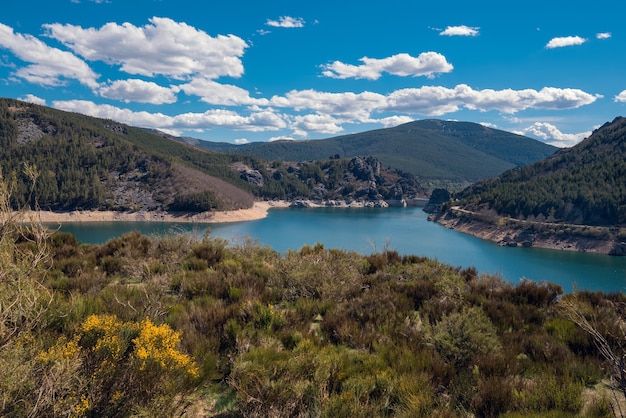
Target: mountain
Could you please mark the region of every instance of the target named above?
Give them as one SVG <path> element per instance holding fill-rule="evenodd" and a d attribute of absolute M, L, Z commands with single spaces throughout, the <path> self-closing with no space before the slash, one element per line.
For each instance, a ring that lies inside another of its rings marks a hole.
<path fill-rule="evenodd" d="M 83 209 L 144 210 L 236 209 L 251 206 L 254 196 L 248 186 L 230 166 L 232 158 L 227 155 L 198 149 L 140 129 L 108 120 L 94 118 L 9 99 L 0 99 L 0 172 L 12 182 L 13 206 L 37 205 L 42 208 L 59 211 Z M 35 183 L 30 177 L 26 171 L 34 171 Z"/>
<path fill-rule="evenodd" d="M 427 194 L 413 175 L 384 167 L 373 157 L 355 157 L 351 159 L 330 159 L 305 163 L 271 162 L 254 157 L 227 154 L 203 149 L 174 140 L 171 136 L 122 124 L 114 121 L 95 118 L 10 99 L 0 99 L 0 172 L 10 181 L 13 207 L 35 206 L 56 211 L 84 210 L 153 211 L 177 211 L 196 212 L 250 207 L 255 198 L 276 199 L 355 200 L 359 201 L 398 200 L 419 196 Z"/>
<path fill-rule="evenodd" d="M 471 186 L 457 196 L 465 208 L 475 211 L 491 210 L 498 214 L 522 219 L 539 218 L 555 222 L 565 222 L 575 224 L 607 226 L 626 226 L 626 118 L 619 117 L 597 130 L 588 138 L 570 149 L 564 149 L 541 161 L 527 166 L 510 170 L 495 178 Z"/>
<path fill-rule="evenodd" d="M 314 160 L 334 156 L 348 158 L 360 155 L 370 155 L 376 157 L 384 164 L 413 174 L 424 180 L 445 181 L 458 184 L 469 183 L 497 175 L 508 169 L 538 161 L 554 153 L 558 149 L 530 138 L 468 122 L 459 122 L 436 120 L 420 120 L 389 128 L 382 129 L 318 140 L 259 142 L 242 145 L 200 141 L 198 146 L 218 151 L 254 156 L 269 160 L 302 161 Z"/>
<path fill-rule="evenodd" d="M 454 229 L 510 246 L 534 246 L 548 248 L 606 253 L 614 255 L 626 255 L 626 118 L 619 117 L 595 131 L 590 137 L 571 148 L 562 150 L 539 162 L 510 170 L 494 178 L 479 182 L 458 193 L 430 218 Z"/>

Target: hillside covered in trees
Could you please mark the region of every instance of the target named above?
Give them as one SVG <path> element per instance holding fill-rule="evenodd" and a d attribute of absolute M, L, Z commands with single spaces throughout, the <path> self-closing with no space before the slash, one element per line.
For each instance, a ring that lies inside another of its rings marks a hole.
<path fill-rule="evenodd" d="M 451 228 L 508 246 L 540 247 L 554 249 L 592 252 L 622 256 L 626 256 L 626 119 L 619 117 L 595 131 L 590 137 L 572 148 L 561 150 L 545 160 L 526 166 L 510 170 L 497 177 L 476 183 L 448 199 L 437 202 L 439 206 L 428 218 Z M 439 196 L 450 196 L 449 193 L 432 193 Z"/>
<path fill-rule="evenodd" d="M 318 140 L 279 141 L 238 145 L 201 141 L 192 141 L 199 146 L 219 151 L 259 157 L 267 160 L 300 161 L 323 159 L 333 156 L 348 158 L 364 155 L 374 156 L 385 165 L 411 173 L 426 182 L 456 186 L 463 185 L 500 174 L 507 169 L 536 162 L 554 153 L 557 148 L 533 139 L 473 123 L 436 120 L 420 120 L 388 128 Z"/>
<path fill-rule="evenodd" d="M 94 118 L 4 98 L 0 103 L 0 174 L 11 179 L 13 207 L 35 206 L 54 211 L 88 210 L 147 211 L 176 211 L 197 212 L 251 207 L 254 199 L 317 199 L 372 200 L 401 199 L 427 193 L 413 175 L 384 167 L 375 159 L 365 157 L 293 163 L 264 161 L 258 158 L 209 151 L 175 141 L 170 137 L 108 120 Z"/>
<path fill-rule="evenodd" d="M 514 218 L 597 226 L 626 226 L 626 118 L 619 117 L 595 131 L 590 137 L 572 148 L 559 151 L 554 155 L 534 164 L 510 170 L 495 178 L 483 181 L 471 186 L 455 196 L 459 199 L 458 204 L 464 208 L 475 212 L 486 211 L 493 211 L 497 214 Z"/>
<path fill-rule="evenodd" d="M 251 242 L 232 246 L 220 238 L 185 236 L 146 237 L 132 232 L 102 245 L 82 245 L 72 235 L 49 231 L 36 224 L 25 227 L 9 208 L 7 186 L 1 183 L 0 198 L 0 415 L 15 417 L 94 416 L 289 417 L 496 417 L 549 416 L 610 417 L 624 405 L 623 395 L 615 390 L 626 386 L 619 360 L 623 356 L 625 295 L 582 292 L 565 296 L 557 285 L 524 281 L 514 286 L 499 277 L 478 274 L 474 268 L 458 269 L 430 259 L 387 251 L 366 256 L 316 245 L 281 254 Z"/>

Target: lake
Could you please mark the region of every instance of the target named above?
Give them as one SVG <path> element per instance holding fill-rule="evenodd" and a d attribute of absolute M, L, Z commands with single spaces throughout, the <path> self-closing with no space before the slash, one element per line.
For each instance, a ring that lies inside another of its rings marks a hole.
<path fill-rule="evenodd" d="M 126 232 L 139 229 L 142 233 L 160 235 L 178 232 L 193 233 L 201 236 L 209 227 L 211 235 L 225 238 L 235 243 L 251 238 L 280 252 L 299 249 L 306 244 L 322 243 L 325 247 L 356 251 L 363 254 L 368 254 L 388 248 L 404 255 L 410 254 L 429 257 L 450 265 L 464 267 L 475 266 L 479 272 L 501 275 L 508 282 L 517 283 L 523 278 L 539 281 L 549 281 L 560 285 L 569 293 L 575 288 L 608 292 L 623 291 L 626 286 L 626 257 L 614 257 L 602 255 L 530 248 L 509 248 L 443 227 L 427 220 L 427 215 L 419 208 L 354 209 L 336 208 L 315 208 L 311 209 L 271 209 L 267 218 L 254 221 L 218 224 L 182 224 L 143 222 L 67 223 L 62 225 L 61 230 L 74 234 L 79 241 L 87 243 L 103 243 Z"/>

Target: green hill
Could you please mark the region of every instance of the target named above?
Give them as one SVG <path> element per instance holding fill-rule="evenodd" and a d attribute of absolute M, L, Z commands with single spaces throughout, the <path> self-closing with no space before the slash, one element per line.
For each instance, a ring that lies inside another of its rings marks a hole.
<path fill-rule="evenodd" d="M 186 210 L 233 209 L 251 206 L 254 197 L 248 186 L 230 166 L 233 157 L 219 153 L 203 151 L 139 129 L 112 121 L 94 118 L 9 99 L 0 99 L 0 170 L 3 175 L 13 177 L 13 207 L 37 204 L 44 209 L 57 210 L 97 209 L 126 210 Z M 33 185 L 26 172 L 28 167 L 36 168 L 36 180 Z"/>
<path fill-rule="evenodd" d="M 269 162 L 256 157 L 228 154 L 203 149 L 174 140 L 171 136 L 114 122 L 9 99 L 0 99 L 0 173 L 11 178 L 13 190 L 11 202 L 14 208 L 27 206 L 59 211 L 84 210 L 116 210 L 181 211 L 196 212 L 250 207 L 255 198 L 267 199 L 370 200 L 397 200 L 407 197 L 424 196 L 426 192 L 411 174 L 385 168 L 376 158 L 329 159 L 304 163 Z"/>
<path fill-rule="evenodd" d="M 420 120 L 395 127 L 319 140 L 266 142 L 237 145 L 200 141 L 198 146 L 225 152 L 252 155 L 269 160 L 302 161 L 314 160 L 334 156 L 348 158 L 360 155 L 370 155 L 376 157 L 384 164 L 413 174 L 424 180 L 453 182 L 458 184 L 469 183 L 497 175 L 508 169 L 541 160 L 555 152 L 556 148 L 530 138 L 486 127 L 475 123 L 434 120 Z"/>
<path fill-rule="evenodd" d="M 458 195 L 461 207 L 476 212 L 494 212 L 499 215 L 515 218 L 598 226 L 626 226 L 626 118 L 618 117 L 612 122 L 606 124 L 597 130 L 588 138 L 572 148 L 562 150 L 539 162 L 505 172 L 501 176 L 475 184 Z"/>

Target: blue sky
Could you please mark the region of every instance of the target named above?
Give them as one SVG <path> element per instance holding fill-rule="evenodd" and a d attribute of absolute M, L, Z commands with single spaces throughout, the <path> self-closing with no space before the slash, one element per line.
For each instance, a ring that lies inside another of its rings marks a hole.
<path fill-rule="evenodd" d="M 422 1 L 251 1 L 209 2 L 186 0 L 4 0 L 0 14 L 0 95 L 185 136 L 235 143 L 281 139 L 317 139 L 397 125 L 412 120 L 432 118 L 477 122 L 499 129 L 524 134 L 558 146 L 573 146 L 602 124 L 626 113 L 626 2 L 598 0 L 578 8 L 570 2 Z"/>

